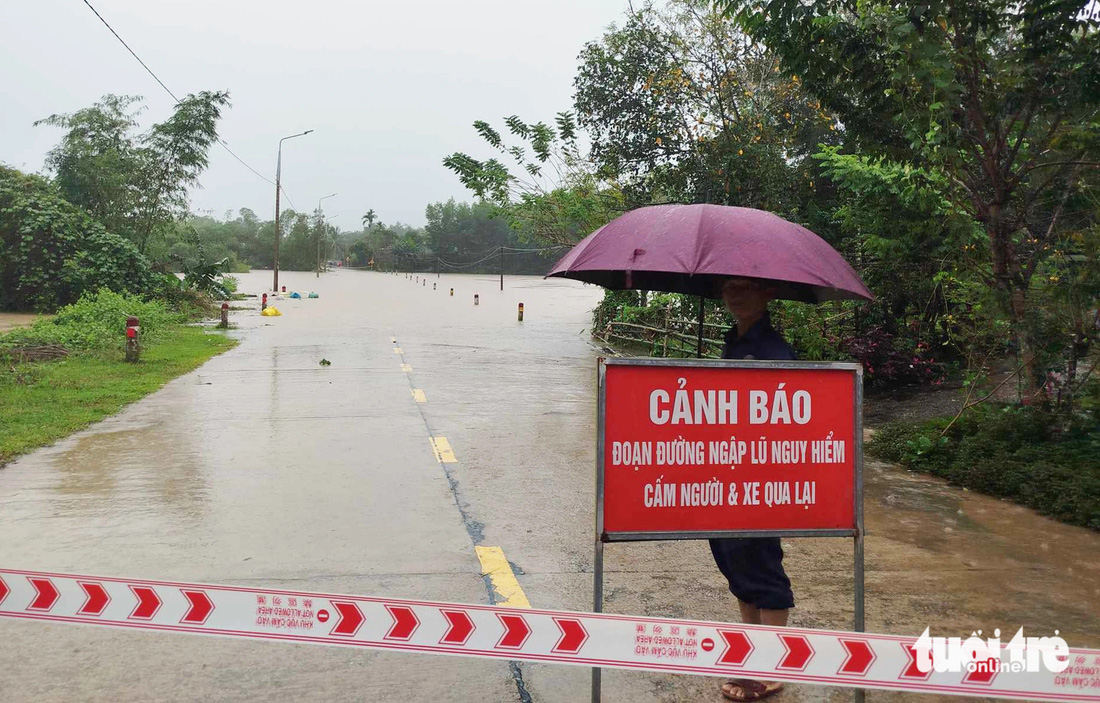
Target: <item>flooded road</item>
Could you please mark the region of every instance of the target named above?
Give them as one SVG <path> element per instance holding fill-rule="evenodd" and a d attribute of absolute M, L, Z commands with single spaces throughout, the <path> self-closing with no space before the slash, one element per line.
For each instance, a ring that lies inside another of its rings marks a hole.
<path fill-rule="evenodd" d="M 24 313 L 0 312 L 0 333 L 19 327 L 29 326 L 42 316 L 35 313 Z"/>
<path fill-rule="evenodd" d="M 587 327 L 602 290 L 567 281 L 508 276 L 502 293 L 494 276 L 429 276 L 425 285 L 387 274 L 339 270 L 325 274 L 280 272 L 288 290 L 317 291 L 319 299 L 272 300 L 282 317 L 261 318 L 255 298 L 231 316 L 241 345 L 83 433 L 0 468 L 0 561 L 5 567 L 482 603 L 491 597 L 474 547 L 500 547 L 533 607 L 587 610 L 591 607 L 595 358 Z M 588 696 L 586 669 L 118 631 L 0 620 L 0 689 L 8 700 L 406 700 L 577 701 Z M 1100 646 L 1100 536 L 1038 517 L 1028 510 L 869 461 L 867 471 L 868 630 L 916 635 L 927 626 L 953 636 L 981 628 L 1060 630 L 1073 646 Z M 613 612 L 736 620 L 735 606 L 704 542 L 616 544 L 608 547 L 606 609 Z M 851 543 L 840 539 L 803 539 L 785 543 L 798 606 L 792 613 L 793 625 L 849 629 L 852 615 Z M 713 679 L 607 671 L 604 700 L 721 700 Z M 779 701 L 851 700 L 849 691 L 790 685 Z M 271 283 L 270 271 L 241 275 L 241 291 L 260 293 Z M 458 461 L 438 464 L 429 437 L 446 437 Z M 905 695 L 870 693 L 868 700 L 903 700 Z M 525 303 L 525 322 L 515 320 L 519 302 Z"/>

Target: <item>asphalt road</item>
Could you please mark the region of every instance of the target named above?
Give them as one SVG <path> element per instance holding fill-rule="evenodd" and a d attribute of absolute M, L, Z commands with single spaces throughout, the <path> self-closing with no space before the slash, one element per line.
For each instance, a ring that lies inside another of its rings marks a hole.
<path fill-rule="evenodd" d="M 426 284 L 393 275 L 340 270 L 328 274 L 282 273 L 287 290 L 318 291 L 320 299 L 273 300 L 282 317 L 260 318 L 256 301 L 231 316 L 242 344 L 99 425 L 0 469 L 0 565 L 16 568 L 481 603 L 514 598 L 538 607 L 587 610 L 591 607 L 595 358 L 587 327 L 602 291 L 570 282 L 508 276 L 502 293 L 494 276 L 429 276 Z M 164 700 L 581 701 L 589 694 L 586 669 L 5 621 L 0 621 L 0 694 L 6 700 Z M 881 464 L 868 464 L 868 626 L 873 630 L 917 635 L 929 623 L 956 633 L 982 626 L 1062 625 L 1075 646 L 1096 646 L 1099 639 L 1097 537 Z M 702 542 L 611 545 L 607 553 L 607 609 L 613 612 L 733 620 L 737 611 Z M 851 545 L 845 540 L 796 540 L 786 545 L 798 606 L 792 624 L 847 629 L 851 621 Z M 605 701 L 720 700 L 715 679 L 605 671 Z M 780 701 L 851 700 L 851 691 L 789 685 Z M 515 580 L 495 583 L 484 577 L 493 553 L 507 561 Z M 242 275 L 243 291 L 259 293 L 270 283 L 270 271 Z M 1016 538 L 1038 531 L 1043 545 L 1037 549 Z M 869 700 L 903 700 L 900 694 L 871 694 Z M 516 321 L 517 303 L 525 303 L 525 322 Z M 437 461 L 449 447 L 455 462 Z"/>

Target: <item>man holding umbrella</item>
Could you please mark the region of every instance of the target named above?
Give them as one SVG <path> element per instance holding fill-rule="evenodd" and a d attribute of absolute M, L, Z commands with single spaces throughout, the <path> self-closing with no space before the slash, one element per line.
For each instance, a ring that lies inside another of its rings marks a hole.
<path fill-rule="evenodd" d="M 697 356 L 703 357 L 705 310 L 702 299 L 720 297 L 738 323 L 726 336 L 724 359 L 794 360 L 794 352 L 771 326 L 767 311 L 768 302 L 776 298 L 812 303 L 848 299 L 873 300 L 873 296 L 843 257 L 812 231 L 763 210 L 707 204 L 677 205 L 646 206 L 626 213 L 589 235 L 562 257 L 548 274 L 593 283 L 615 290 L 632 289 L 681 293 L 700 297 Z M 779 538 L 731 538 L 710 540 L 713 556 L 738 601 L 744 623 L 786 626 L 789 609 L 794 605 L 790 582 L 782 567 L 783 554 Z M 780 683 L 738 679 L 723 684 L 722 695 L 732 701 L 757 701 L 783 690 Z"/>
<path fill-rule="evenodd" d="M 784 626 L 788 623 L 788 611 L 795 605 L 790 583 L 782 565 L 783 553 L 779 537 L 710 539 L 710 545 L 716 564 L 729 583 L 730 590 L 737 599 L 743 623 Z M 791 348 L 771 325 L 767 307 L 775 294 L 774 288 L 762 282 L 746 278 L 728 278 L 721 286 L 722 300 L 737 324 L 726 334 L 723 359 L 795 360 L 796 356 Z M 782 690 L 783 683 L 741 679 L 734 679 L 723 684 L 721 691 L 726 699 L 736 701 L 755 701 L 768 697 Z"/>

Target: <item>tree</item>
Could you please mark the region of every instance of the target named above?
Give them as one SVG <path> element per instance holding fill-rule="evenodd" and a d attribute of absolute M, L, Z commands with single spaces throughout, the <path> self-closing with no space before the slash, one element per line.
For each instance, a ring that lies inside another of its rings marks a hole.
<path fill-rule="evenodd" d="M 117 292 L 149 293 L 155 291 L 160 280 L 151 270 L 148 262 L 129 241 L 106 230 L 83 210 L 62 198 L 57 188 L 45 179 L 0 166 L 0 309 L 51 311 L 78 300 L 84 292 L 108 288 Z"/>
<path fill-rule="evenodd" d="M 367 213 L 362 216 L 362 223 L 365 230 L 369 230 L 377 218 L 374 209 L 369 209 Z"/>
<path fill-rule="evenodd" d="M 109 94 L 93 105 L 71 114 L 52 115 L 33 124 L 60 127 L 68 130 L 58 145 L 47 154 L 46 167 L 55 174 L 55 182 L 63 198 L 82 208 L 110 231 L 135 241 L 134 231 L 141 179 L 142 161 L 133 131 L 138 127 L 137 117 L 145 108 L 130 109 L 136 104 L 140 106 L 141 98 L 134 96 L 117 96 Z"/>
<path fill-rule="evenodd" d="M 308 214 L 287 210 L 280 218 L 280 227 L 286 227 L 280 253 L 280 267 L 286 270 L 313 270 L 315 261 L 315 244 L 314 231 Z"/>
<path fill-rule="evenodd" d="M 573 244 L 623 211 L 621 194 L 617 186 L 600 178 L 591 164 L 581 156 L 577 143 L 576 122 L 571 112 L 561 112 L 556 116 L 554 128 L 542 122 L 529 124 L 514 115 L 503 120 L 508 130 L 524 144 L 507 145 L 499 132 L 486 122 L 478 120 L 473 126 L 493 150 L 511 158 L 523 176 L 516 176 L 496 157 L 481 161 L 458 151 L 445 158 L 443 164 L 457 174 L 464 186 L 493 207 L 492 214 L 503 218 L 522 240 L 560 244 Z"/>
<path fill-rule="evenodd" d="M 499 246 L 516 244 L 515 234 L 504 219 L 493 217 L 493 207 L 487 203 L 458 203 L 452 198 L 447 201 L 429 204 L 425 210 L 426 223 L 424 229 L 425 246 L 440 257 L 467 257 L 473 255 L 483 255 L 488 251 Z"/>
<path fill-rule="evenodd" d="M 1041 337 L 1029 298 L 1037 278 L 1059 250 L 1084 254 L 1076 240 L 1095 225 L 1096 208 L 1083 205 L 1095 192 L 1100 154 L 1100 38 L 1097 19 L 1078 20 L 1079 1 L 940 0 L 926 3 L 862 2 L 856 5 L 838 0 L 824 2 L 720 0 L 751 36 L 781 56 L 786 73 L 798 76 L 829 112 L 837 114 L 849 143 L 863 151 L 861 158 L 907 163 L 940 175 L 944 199 L 979 224 L 985 239 L 985 278 L 1011 325 L 1033 389 L 1042 385 L 1047 365 L 1041 358 Z"/>
<path fill-rule="evenodd" d="M 222 220 L 208 215 L 197 215 L 178 221 L 166 231 L 164 237 L 151 244 L 146 253 L 155 261 L 171 261 L 177 271 L 181 262 L 190 265 L 197 263 L 199 242 L 210 259 L 229 258 L 229 271 L 240 271 L 248 265 L 256 267 L 266 267 L 271 265 L 273 243 L 269 236 L 266 242 L 262 241 L 264 228 L 272 225 L 260 221 L 252 210 L 242 207 L 235 218 L 228 211 Z"/>
<path fill-rule="evenodd" d="M 195 250 L 194 262 L 182 262 L 181 268 L 184 275 L 183 284 L 184 288 L 196 290 L 216 297 L 220 299 L 228 299 L 232 291 L 227 285 L 223 275 L 229 271 L 230 261 L 228 257 L 213 259 L 207 256 L 202 240 L 195 229 L 189 225 L 185 227 Z"/>
<path fill-rule="evenodd" d="M 55 173 L 62 193 L 86 210 L 111 230 L 128 237 L 144 253 L 154 235 L 165 233 L 172 222 L 188 215 L 188 190 L 198 185 L 198 178 L 208 164 L 208 149 L 217 138 L 216 126 L 222 110 L 229 105 L 229 93 L 204 91 L 186 97 L 177 103 L 172 114 L 166 121 L 153 125 L 145 134 L 133 135 L 140 109 L 130 110 L 142 100 L 138 97 L 108 95 L 91 107 L 72 114 L 55 114 L 34 124 L 62 127 L 68 130 L 62 140 L 47 156 L 47 167 Z"/>
<path fill-rule="evenodd" d="M 659 202 L 707 202 L 761 208 L 797 219 L 803 204 L 813 197 L 814 164 L 809 158 L 819 142 L 838 143 L 834 122 L 791 76 L 780 74 L 777 57 L 744 35 L 735 23 L 694 0 L 673 0 L 659 5 L 649 3 L 630 13 L 622 27 L 611 27 L 600 40 L 586 44 L 574 83 L 578 123 L 592 134 L 591 156 L 602 176 L 621 184 L 630 207 Z"/>
<path fill-rule="evenodd" d="M 178 102 L 171 117 L 163 123 L 154 125 L 143 139 L 145 162 L 144 179 L 152 188 L 144 192 L 138 208 L 140 220 L 137 230 L 138 249 L 143 252 L 156 228 L 188 214 L 188 189 L 198 185 L 198 176 L 207 168 L 209 148 L 217 138 L 217 122 L 223 108 L 229 106 L 229 95 L 226 91 L 215 92 L 203 91 L 195 95 L 188 95 Z"/>
<path fill-rule="evenodd" d="M 861 276 L 875 294 L 875 303 L 864 306 L 866 328 L 856 331 L 856 337 L 874 336 L 877 329 L 894 344 L 877 339 L 879 349 L 906 351 L 910 361 L 917 349 L 934 350 L 934 359 L 979 359 L 1008 351 L 1004 339 L 1005 328 L 985 303 L 988 287 L 980 283 L 983 248 L 981 227 L 971 216 L 954 205 L 944 194 L 948 182 L 941 172 L 842 152 L 841 147 L 825 147 L 816 157 L 821 165 L 821 181 L 836 183 L 836 197 L 831 203 L 838 244 L 858 268 Z M 849 343 L 869 345 L 854 338 Z"/>
<path fill-rule="evenodd" d="M 367 267 L 372 258 L 372 254 L 367 247 L 366 241 L 362 239 L 351 244 L 347 249 L 348 264 L 353 267 Z"/>

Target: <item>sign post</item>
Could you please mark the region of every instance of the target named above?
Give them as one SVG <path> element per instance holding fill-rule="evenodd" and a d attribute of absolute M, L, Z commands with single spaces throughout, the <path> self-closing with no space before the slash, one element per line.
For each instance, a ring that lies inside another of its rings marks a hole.
<path fill-rule="evenodd" d="M 854 544 L 854 631 L 864 632 L 863 506 L 862 485 L 862 366 L 855 363 L 741 360 L 694 360 L 599 358 L 596 471 L 596 526 L 594 548 L 594 612 L 603 612 L 603 550 L 606 542 L 750 537 L 852 537 Z M 600 699 L 600 669 L 593 669 L 592 700 Z"/>

